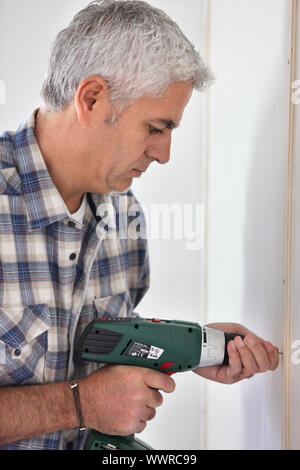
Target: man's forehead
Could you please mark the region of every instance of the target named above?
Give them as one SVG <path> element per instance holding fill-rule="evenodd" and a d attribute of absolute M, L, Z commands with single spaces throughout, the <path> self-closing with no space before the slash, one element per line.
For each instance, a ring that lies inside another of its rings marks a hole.
<path fill-rule="evenodd" d="M 193 85 L 189 82 L 175 82 L 169 86 L 166 92 L 161 96 L 157 97 L 149 96 L 145 96 L 136 100 L 132 107 L 132 111 L 136 111 L 137 115 L 143 116 L 145 121 L 151 121 L 151 123 L 160 125 L 172 130 L 178 128 L 180 124 L 184 110 L 191 97 L 193 90 Z"/>

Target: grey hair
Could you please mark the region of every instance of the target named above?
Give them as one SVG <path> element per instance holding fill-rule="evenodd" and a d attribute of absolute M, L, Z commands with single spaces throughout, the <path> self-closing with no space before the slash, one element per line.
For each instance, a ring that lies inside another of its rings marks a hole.
<path fill-rule="evenodd" d="M 174 21 L 164 12 L 141 0 L 97 0 L 92 2 L 75 16 L 68 27 L 58 34 L 52 46 L 47 74 L 42 87 L 41 96 L 48 112 L 60 112 L 73 102 L 79 84 L 87 77 L 97 75 L 103 77 L 107 81 L 111 103 L 117 105 L 119 110 L 123 110 L 135 100 L 144 96 L 161 96 L 172 82 L 191 81 L 197 90 L 202 90 L 210 86 L 213 80 L 213 76 L 194 47 Z"/>

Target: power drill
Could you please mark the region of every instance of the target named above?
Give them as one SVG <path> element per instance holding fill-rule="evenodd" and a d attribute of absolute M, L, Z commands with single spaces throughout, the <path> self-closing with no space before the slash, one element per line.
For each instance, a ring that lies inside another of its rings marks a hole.
<path fill-rule="evenodd" d="M 102 318 L 89 324 L 86 328 L 80 340 L 79 353 L 81 360 L 90 361 L 104 364 L 127 365 L 137 366 L 154 369 L 170 375 L 179 372 L 189 371 L 202 366 L 219 365 L 228 365 L 227 343 L 239 335 L 203 327 L 196 323 L 182 321 L 135 318 L 120 318 L 110 319 Z M 151 447 L 133 435 L 123 437 L 106 435 L 91 429 L 85 444 L 85 450 L 151 450 Z"/>

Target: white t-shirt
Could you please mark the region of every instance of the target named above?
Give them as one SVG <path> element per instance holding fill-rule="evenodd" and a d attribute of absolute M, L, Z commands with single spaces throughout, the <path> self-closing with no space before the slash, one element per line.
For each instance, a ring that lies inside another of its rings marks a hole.
<path fill-rule="evenodd" d="M 87 197 L 85 193 L 80 207 L 75 213 L 71 214 L 68 209 L 66 205 L 63 200 L 63 203 L 65 207 L 69 218 L 82 225 L 84 217 L 86 208 L 87 201 Z"/>

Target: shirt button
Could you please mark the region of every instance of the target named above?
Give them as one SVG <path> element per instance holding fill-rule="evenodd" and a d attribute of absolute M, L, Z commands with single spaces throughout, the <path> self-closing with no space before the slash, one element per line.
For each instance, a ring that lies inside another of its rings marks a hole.
<path fill-rule="evenodd" d="M 77 256 L 76 253 L 72 253 L 69 258 L 72 262 L 73 261 L 75 260 Z"/>
<path fill-rule="evenodd" d="M 74 222 L 70 221 L 68 223 L 68 227 L 71 228 L 75 228 L 76 224 Z"/>
<path fill-rule="evenodd" d="M 15 349 L 14 352 L 14 357 L 20 357 L 21 355 L 21 350 L 19 349 Z"/>

